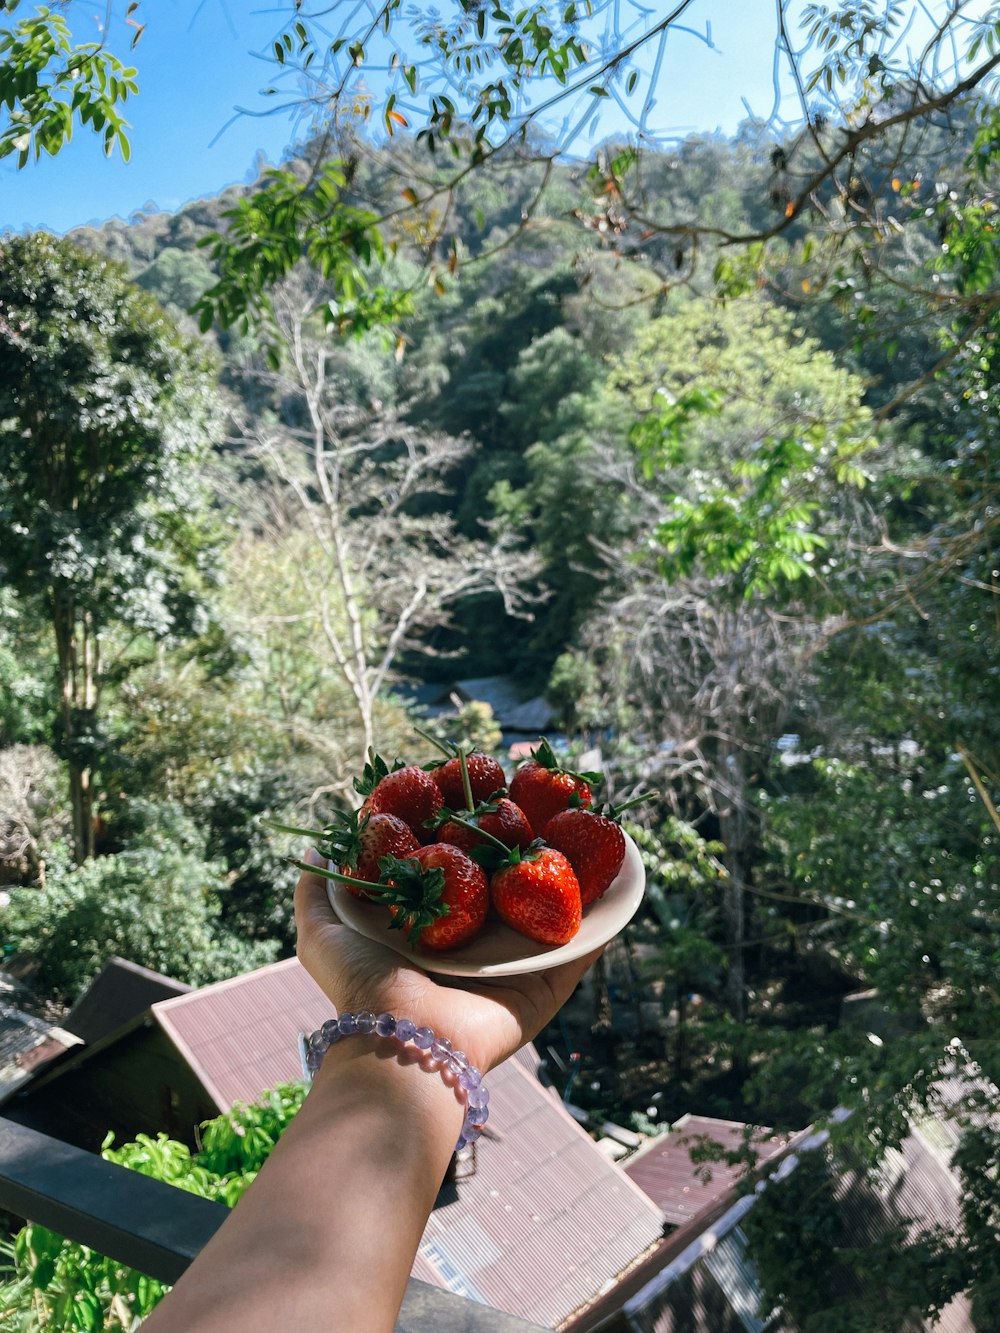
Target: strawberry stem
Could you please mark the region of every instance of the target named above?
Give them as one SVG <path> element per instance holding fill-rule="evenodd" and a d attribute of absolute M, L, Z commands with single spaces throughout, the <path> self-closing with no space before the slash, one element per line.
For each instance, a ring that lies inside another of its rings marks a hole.
<path fill-rule="evenodd" d="M 612 806 L 613 818 L 617 818 L 625 811 L 640 804 L 653 799 L 659 796 L 658 790 L 654 790 L 634 797 L 620 805 Z"/>
<path fill-rule="evenodd" d="M 386 888 L 384 884 L 364 880 L 327 869 L 304 861 L 300 859 L 289 857 L 288 862 L 301 870 L 318 875 L 322 878 L 344 883 L 359 887 L 376 890 L 380 892 Z"/>
<path fill-rule="evenodd" d="M 261 819 L 263 826 L 273 830 L 305 837 L 315 840 L 321 840 L 324 836 L 324 830 L 307 829 L 282 823 L 268 819 Z"/>
<path fill-rule="evenodd" d="M 449 759 L 456 757 L 458 749 L 449 742 L 442 741 L 418 727 L 414 726 L 414 731 L 432 745 Z"/>
<path fill-rule="evenodd" d="M 470 778 L 468 768 L 468 755 L 464 752 L 460 752 L 458 756 L 459 760 L 464 792 L 466 801 L 466 809 L 470 812 L 474 811 L 475 805 L 472 792 Z"/>
<path fill-rule="evenodd" d="M 469 820 L 464 819 L 454 812 L 449 812 L 449 820 L 475 833 L 500 849 L 513 864 L 520 860 L 520 851 L 518 847 L 510 848 L 500 840 Z"/>

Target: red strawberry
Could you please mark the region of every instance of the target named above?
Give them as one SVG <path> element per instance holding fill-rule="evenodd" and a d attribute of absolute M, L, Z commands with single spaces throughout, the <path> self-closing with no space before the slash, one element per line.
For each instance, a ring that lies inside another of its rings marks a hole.
<path fill-rule="evenodd" d="M 471 752 L 466 759 L 474 805 L 485 801 L 496 792 L 506 786 L 506 779 L 502 768 L 497 760 L 482 752 Z M 431 771 L 430 775 L 442 792 L 444 804 L 455 810 L 468 809 L 462 777 L 460 759 L 452 758 Z"/>
<path fill-rule="evenodd" d="M 444 802 L 441 791 L 429 775 L 418 766 L 406 766 L 387 774 L 380 779 L 368 795 L 363 808 L 370 814 L 391 814 L 402 820 L 422 842 L 431 842 L 436 834 L 424 827 L 425 821 L 433 819 Z"/>
<path fill-rule="evenodd" d="M 360 880 L 378 882 L 380 874 L 380 859 L 385 856 L 404 857 L 419 849 L 420 842 L 409 826 L 396 816 L 388 814 L 361 814 L 353 817 L 353 836 L 334 844 L 328 855 L 345 875 Z M 347 889 L 364 900 L 370 897 L 369 891 L 363 887 L 346 884 Z"/>
<path fill-rule="evenodd" d="M 490 884 L 490 892 L 493 904 L 501 918 L 516 931 L 542 943 L 554 945 L 565 944 L 575 936 L 580 927 L 582 911 L 580 889 L 571 865 L 563 854 L 550 848 L 541 848 L 527 853 L 523 859 L 507 864 L 495 873 Z"/>
<path fill-rule="evenodd" d="M 384 887 L 377 897 L 392 911 L 394 928 L 406 930 L 411 942 L 423 948 L 441 951 L 457 948 L 469 942 L 484 925 L 489 905 L 488 881 L 482 868 L 460 848 L 441 843 L 435 843 L 418 849 L 407 856 L 386 861 L 382 873 Z"/>
<path fill-rule="evenodd" d="M 586 807 L 591 805 L 592 798 L 588 782 L 598 780 L 599 775 L 574 773 L 561 768 L 547 742 L 543 741 L 534 754 L 515 774 L 510 784 L 509 795 L 525 814 L 536 837 L 544 836 L 545 827 L 554 815 L 574 804 Z"/>
<path fill-rule="evenodd" d="M 486 833 L 497 839 L 509 848 L 517 847 L 522 850 L 526 849 L 533 839 L 532 831 L 522 811 L 510 799 L 500 798 L 495 801 L 479 805 L 473 813 L 462 812 L 468 823 L 474 823 Z M 475 847 L 488 845 L 488 839 L 480 836 L 474 830 L 449 819 L 438 828 L 439 841 L 459 847 L 467 851 Z"/>
<path fill-rule="evenodd" d="M 620 826 L 610 818 L 585 809 L 577 808 L 563 811 L 555 815 L 546 825 L 545 838 L 548 844 L 565 855 L 574 869 L 580 887 L 582 904 L 586 906 L 601 897 L 618 874 L 624 861 L 626 850 L 625 838 Z"/>

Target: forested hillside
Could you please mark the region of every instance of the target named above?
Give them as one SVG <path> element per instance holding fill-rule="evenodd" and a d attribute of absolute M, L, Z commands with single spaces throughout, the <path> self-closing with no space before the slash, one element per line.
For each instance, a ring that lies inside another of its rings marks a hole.
<path fill-rule="evenodd" d="M 612 798 L 658 788 L 632 827 L 648 861 L 649 891 L 617 963 L 634 962 L 632 1003 L 655 1001 L 673 1021 L 624 1055 L 602 1042 L 600 1014 L 578 1095 L 623 1121 L 661 1095 L 664 1117 L 694 1110 L 795 1129 L 841 1105 L 857 1113 L 840 1131 L 869 1157 L 896 1143 L 959 1041 L 992 1080 L 1000 1079 L 997 1026 L 1000 632 L 996 109 L 981 123 L 965 118 L 912 137 L 904 178 L 869 175 L 853 184 L 921 225 L 885 229 L 877 265 L 803 213 L 765 253 L 675 233 L 683 221 L 709 218 L 719 232 L 762 232 L 787 210 L 781 146 L 758 125 L 632 159 L 609 144 L 600 170 L 510 151 L 448 195 L 448 218 L 392 206 L 442 164 L 401 133 L 378 151 L 353 130 L 335 148 L 347 200 L 388 217 L 366 300 L 392 304 L 384 326 L 365 328 L 318 270 L 301 263 L 274 287 L 262 337 L 191 314 L 220 277 L 214 235 L 251 196 L 237 193 L 71 235 L 0 241 L 0 301 L 25 323 L 4 327 L 0 395 L 0 809 L 5 831 L 3 950 L 36 959 L 30 985 L 52 1011 L 69 1004 L 112 952 L 197 984 L 291 952 L 289 840 L 267 833 L 261 815 L 308 825 L 349 804 L 366 747 L 424 757 L 400 685 L 502 675 L 549 699 L 573 751 L 600 748 Z M 60 515 L 108 494 L 101 404 L 124 404 L 158 442 L 155 466 L 110 461 L 122 482 L 87 530 L 69 528 Z M 19 413 L 42 359 L 60 491 L 40 491 Z M 974 1244 L 949 1254 L 945 1288 L 995 1280 L 995 1259 Z M 893 1037 L 840 1021 L 843 994 L 875 989 Z M 497 744 L 483 713 L 457 718 L 452 733 Z M 69 336 L 84 310 L 117 344 Z M 906 1298 L 927 1309 L 944 1289 L 914 1277 Z M 317 143 L 302 145 L 290 171 L 314 167 Z M 94 401 L 60 396 L 83 373 Z"/>

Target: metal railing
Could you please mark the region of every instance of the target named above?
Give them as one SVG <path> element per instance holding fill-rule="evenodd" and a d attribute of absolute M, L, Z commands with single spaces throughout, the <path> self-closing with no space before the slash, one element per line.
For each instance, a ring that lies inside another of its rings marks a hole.
<path fill-rule="evenodd" d="M 0 1210 L 41 1225 L 160 1281 L 174 1283 L 229 1214 L 227 1208 L 0 1117 Z M 411 1278 L 397 1324 L 397 1333 L 533 1333 L 543 1333 L 537 1326 Z"/>

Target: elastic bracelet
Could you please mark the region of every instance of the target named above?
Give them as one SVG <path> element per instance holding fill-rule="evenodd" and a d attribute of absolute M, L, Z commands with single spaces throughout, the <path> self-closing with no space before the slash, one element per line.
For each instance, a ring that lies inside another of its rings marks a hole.
<path fill-rule="evenodd" d="M 311 1080 L 315 1077 L 329 1048 L 344 1037 L 352 1035 L 374 1035 L 395 1040 L 403 1044 L 411 1043 L 420 1050 L 426 1052 L 453 1076 L 465 1094 L 465 1114 L 461 1133 L 456 1145 L 456 1152 L 478 1139 L 488 1119 L 489 1092 L 483 1084 L 481 1072 L 471 1065 L 465 1053 L 454 1049 L 449 1038 L 437 1036 L 430 1027 L 417 1027 L 409 1018 L 398 1019 L 387 1013 L 376 1016 L 372 1011 L 362 1011 L 356 1014 L 346 1012 L 324 1023 L 321 1028 L 311 1034 L 306 1043 L 306 1066 Z"/>

